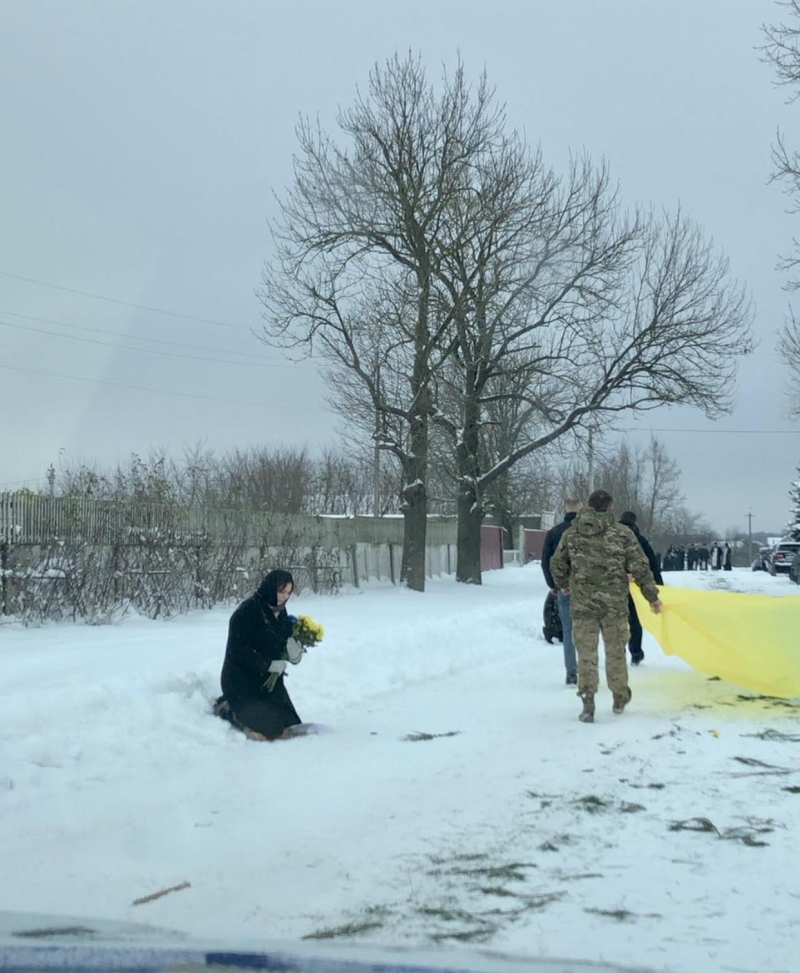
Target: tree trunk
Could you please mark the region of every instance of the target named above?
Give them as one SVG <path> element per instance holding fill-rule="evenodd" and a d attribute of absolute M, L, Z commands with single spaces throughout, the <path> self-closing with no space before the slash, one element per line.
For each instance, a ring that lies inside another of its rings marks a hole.
<path fill-rule="evenodd" d="M 475 490 L 470 483 L 462 482 L 459 487 L 457 510 L 458 514 L 457 539 L 457 563 L 456 580 L 463 583 L 474 584 L 482 584 L 481 565 L 481 527 L 483 519 L 483 511 L 476 502 Z"/>
<path fill-rule="evenodd" d="M 424 485 L 419 481 L 410 483 L 404 488 L 403 495 L 404 534 L 401 579 L 411 590 L 424 592 L 426 579 L 425 564 L 427 524 L 427 497 Z"/>
<path fill-rule="evenodd" d="M 401 579 L 411 590 L 425 591 L 425 565 L 427 526 L 427 474 L 428 452 L 428 402 L 426 394 L 419 394 L 418 407 L 409 422 L 410 440 L 410 451 L 403 461 L 404 484 L 403 489 L 404 541 L 401 574 Z"/>
<path fill-rule="evenodd" d="M 503 527 L 503 549 L 514 549 L 515 530 L 516 522 L 509 505 L 509 474 L 507 470 L 495 480 L 490 489 L 483 492 L 487 499 L 485 506 L 491 514 L 492 522 Z"/>
<path fill-rule="evenodd" d="M 479 408 L 476 396 L 468 393 L 464 401 L 464 424 L 457 450 L 458 480 L 458 492 L 457 563 L 456 580 L 463 583 L 482 584 L 480 556 L 481 550 L 481 525 L 484 518 L 484 511 L 481 499 L 477 494 L 477 484 L 480 471 L 479 456 Z M 474 387 L 474 376 L 468 368 L 465 385 L 469 391 Z"/>
<path fill-rule="evenodd" d="M 429 423 L 431 404 L 428 337 L 431 279 L 426 257 L 423 253 L 418 274 L 419 291 L 415 335 L 415 356 L 411 387 L 414 397 L 409 413 L 409 452 L 403 460 L 404 481 L 403 490 L 404 543 L 401 578 L 410 589 L 421 592 L 425 590 L 425 567 L 427 524 L 427 490 Z"/>

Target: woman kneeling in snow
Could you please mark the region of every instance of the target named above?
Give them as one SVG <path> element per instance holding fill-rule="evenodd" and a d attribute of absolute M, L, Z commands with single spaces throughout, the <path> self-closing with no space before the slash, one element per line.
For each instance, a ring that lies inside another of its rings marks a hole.
<path fill-rule="evenodd" d="M 292 735 L 290 728 L 302 724 L 283 683 L 287 660 L 299 663 L 303 650 L 292 638 L 293 620 L 287 613 L 285 606 L 294 589 L 293 577 L 288 571 L 272 570 L 265 578 L 255 593 L 239 605 L 230 619 L 226 653 L 221 675 L 222 696 L 215 703 L 214 712 L 242 730 L 251 738 L 272 740 Z"/>

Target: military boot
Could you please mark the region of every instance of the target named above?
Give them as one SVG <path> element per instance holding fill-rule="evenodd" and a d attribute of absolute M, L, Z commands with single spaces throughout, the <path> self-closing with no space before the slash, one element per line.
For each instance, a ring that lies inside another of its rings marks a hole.
<path fill-rule="evenodd" d="M 614 693 L 612 711 L 615 714 L 622 714 L 626 706 L 630 701 L 632 697 L 632 692 L 630 687 L 627 687 L 624 693 Z"/>
<path fill-rule="evenodd" d="M 586 723 L 593 723 L 594 721 L 595 703 L 593 694 L 585 693 L 587 694 L 578 694 L 583 701 L 583 709 L 579 717 L 579 721 Z"/>

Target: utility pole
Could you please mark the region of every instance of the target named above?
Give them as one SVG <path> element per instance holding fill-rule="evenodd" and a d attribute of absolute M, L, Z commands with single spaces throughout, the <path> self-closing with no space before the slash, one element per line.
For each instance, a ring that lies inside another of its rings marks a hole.
<path fill-rule="evenodd" d="M 376 407 L 375 414 L 374 447 L 373 466 L 373 517 L 376 521 L 380 514 L 380 446 L 381 424 L 381 415 Z M 375 383 L 379 395 L 380 385 L 380 363 L 376 354 L 375 371 Z"/>
<path fill-rule="evenodd" d="M 752 523 L 753 515 L 750 509 L 747 515 L 748 523 L 748 537 L 749 563 L 752 563 L 753 559 L 752 538 Z"/>
<path fill-rule="evenodd" d="M 53 464 L 51 464 L 47 471 L 47 479 L 49 487 L 49 496 L 52 498 L 55 494 L 55 488 L 56 472 Z"/>
<path fill-rule="evenodd" d="M 593 434 L 592 428 L 589 428 L 588 433 L 588 445 L 587 449 L 588 463 L 588 493 L 591 494 L 594 490 L 594 457 Z"/>
<path fill-rule="evenodd" d="M 373 517 L 377 519 L 380 515 L 380 451 L 378 437 L 378 430 L 376 427 L 373 466 Z"/>

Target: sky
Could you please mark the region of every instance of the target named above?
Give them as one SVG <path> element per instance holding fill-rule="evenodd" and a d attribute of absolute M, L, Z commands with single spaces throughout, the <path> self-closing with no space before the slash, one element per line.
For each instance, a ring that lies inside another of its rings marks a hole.
<path fill-rule="evenodd" d="M 156 445 L 178 454 L 199 441 L 218 452 L 257 445 L 334 446 L 340 421 L 325 405 L 325 386 L 313 363 L 292 363 L 254 337 L 262 324 L 255 292 L 271 248 L 268 221 L 291 180 L 296 122 L 314 115 L 333 133 L 337 109 L 350 104 L 375 63 L 407 50 L 419 53 L 433 76 L 461 55 L 472 78 L 485 68 L 509 119 L 555 168 L 562 170 L 571 150 L 607 159 L 625 200 L 684 210 L 729 257 L 732 276 L 746 283 L 755 303 L 758 350 L 741 364 L 736 411 L 714 424 L 690 409 L 658 410 L 625 425 L 632 443 L 645 445 L 653 429 L 682 468 L 687 503 L 721 531 L 735 527 L 778 532 L 789 516 L 788 490 L 800 460 L 800 423 L 787 421 L 786 373 L 775 351 L 775 338 L 790 301 L 775 263 L 800 230 L 779 187 L 770 183 L 770 148 L 779 126 L 796 146 L 800 105 L 789 106 L 758 53 L 762 23 L 778 20 L 782 9 L 770 0 L 603 0 L 498 0 L 491 6 L 470 0 L 294 2 L 182 0 L 0 0 L 0 130 L 4 146 L 0 158 L 0 490 L 42 485 L 48 465 L 110 464 Z"/>

